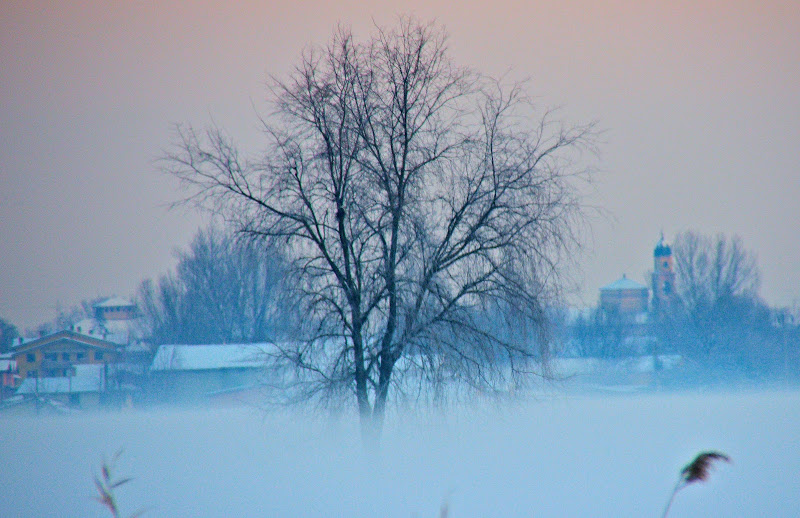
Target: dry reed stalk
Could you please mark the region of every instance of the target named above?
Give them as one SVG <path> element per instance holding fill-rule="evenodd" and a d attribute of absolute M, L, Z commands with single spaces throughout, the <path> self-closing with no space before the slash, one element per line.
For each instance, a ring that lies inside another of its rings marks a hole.
<path fill-rule="evenodd" d="M 99 495 L 93 498 L 110 511 L 113 518 L 120 518 L 119 509 L 114 492 L 115 489 L 132 480 L 132 478 L 126 478 L 115 480 L 112 477 L 112 471 L 116 462 L 122 454 L 122 448 L 115 453 L 110 462 L 107 462 L 104 458 L 101 468 L 101 473 L 100 477 L 94 476 L 94 482 Z M 128 517 L 130 518 L 137 518 L 143 514 L 145 510 L 140 510 Z"/>
<path fill-rule="evenodd" d="M 730 457 L 723 453 L 715 451 L 702 452 L 695 457 L 693 461 L 686 465 L 681 471 L 680 476 L 671 494 L 664 511 L 662 518 L 666 518 L 676 494 L 683 488 L 692 483 L 706 481 L 710 475 L 713 464 L 717 461 L 731 462 Z"/>

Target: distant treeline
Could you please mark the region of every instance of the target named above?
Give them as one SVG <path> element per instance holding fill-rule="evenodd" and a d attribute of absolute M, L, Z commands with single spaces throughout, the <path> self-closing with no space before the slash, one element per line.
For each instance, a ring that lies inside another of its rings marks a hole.
<path fill-rule="evenodd" d="M 572 354 L 587 357 L 619 357 L 634 354 L 679 354 L 685 358 L 686 369 L 699 376 L 762 379 L 790 377 L 800 371 L 800 326 L 796 309 L 770 307 L 759 297 L 759 271 L 754 253 L 745 248 L 740 237 L 709 236 L 689 231 L 678 235 L 672 248 L 675 263 L 676 283 L 673 303 L 650 310 L 645 322 L 626 319 L 622 315 L 596 308 L 562 325 L 562 335 Z"/>

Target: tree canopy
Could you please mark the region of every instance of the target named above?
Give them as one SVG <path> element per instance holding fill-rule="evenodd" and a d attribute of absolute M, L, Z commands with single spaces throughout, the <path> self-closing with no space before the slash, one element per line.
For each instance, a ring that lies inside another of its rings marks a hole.
<path fill-rule="evenodd" d="M 592 148 L 592 125 L 571 127 L 556 120 L 551 112 L 539 112 L 520 84 L 507 85 L 454 63 L 447 52 L 446 33 L 438 26 L 403 17 L 394 27 L 378 27 L 368 39 L 358 42 L 347 28 L 338 28 L 327 46 L 307 48 L 289 77 L 274 80 L 270 90 L 275 111 L 262 119 L 267 152 L 245 156 L 219 127 L 200 131 L 179 125 L 177 144 L 167 158 L 167 168 L 186 183 L 190 200 L 223 215 L 252 239 L 283 239 L 294 285 L 299 293 L 297 311 L 305 317 L 304 339 L 281 353 L 307 387 L 306 396 L 353 393 L 365 429 L 380 429 L 390 388 L 410 375 L 424 386 L 457 380 L 476 388 L 494 390 L 502 383 L 532 372 L 531 364 L 542 364 L 548 355 L 544 309 L 558 293 L 563 262 L 579 243 L 582 211 L 575 180 L 582 174 L 581 153 Z"/>
<path fill-rule="evenodd" d="M 261 342 L 276 338 L 282 331 L 281 296 L 283 292 L 283 261 L 279 254 L 270 248 L 256 245 L 248 240 L 237 239 L 236 235 L 227 230 L 210 227 L 198 232 L 186 250 L 177 252 L 178 261 L 175 271 L 162 275 L 157 282 L 149 279 L 142 282 L 138 290 L 137 303 L 143 319 L 144 331 L 149 341 L 155 344 L 193 344 Z"/>

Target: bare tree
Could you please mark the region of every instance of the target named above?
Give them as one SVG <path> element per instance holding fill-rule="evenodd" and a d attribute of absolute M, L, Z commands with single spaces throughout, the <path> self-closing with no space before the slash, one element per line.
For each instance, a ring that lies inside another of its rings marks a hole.
<path fill-rule="evenodd" d="M 496 390 L 498 383 L 530 371 L 531 359 L 540 364 L 547 356 L 544 307 L 557 294 L 561 263 L 576 244 L 582 215 L 573 178 L 580 173 L 578 152 L 591 148 L 591 127 L 563 127 L 548 114 L 537 114 L 519 84 L 508 88 L 475 72 L 457 66 L 448 58 L 445 33 L 437 26 L 403 18 L 395 28 L 379 28 L 368 41 L 357 43 L 347 29 L 339 28 L 327 47 L 308 49 L 289 78 L 273 82 L 275 113 L 262 121 L 270 143 L 267 154 L 247 160 L 221 130 L 213 128 L 201 133 L 179 126 L 176 150 L 167 157 L 168 169 L 188 184 L 192 200 L 223 214 L 254 238 L 283 238 L 301 296 L 299 310 L 313 326 L 302 344 L 282 351 L 308 389 L 304 396 L 354 393 L 365 439 L 380 433 L 391 385 L 399 388 L 400 374 L 413 374 L 426 384 L 453 379 L 481 389 Z M 499 332 L 499 320 L 485 316 L 500 313 L 515 332 Z"/>
<path fill-rule="evenodd" d="M 95 305 L 105 300 L 108 297 L 99 296 L 82 300 L 79 304 L 75 304 L 69 307 L 65 307 L 57 302 L 55 310 L 56 314 L 53 319 L 40 324 L 33 330 L 27 330 L 26 334 L 42 336 L 65 329 L 71 329 L 82 320 L 95 317 L 96 313 Z"/>
<path fill-rule="evenodd" d="M 755 254 L 745 248 L 739 236 L 728 237 L 721 234 L 711 237 L 692 231 L 688 231 L 677 235 L 673 248 L 675 256 L 678 292 L 684 306 L 691 311 L 704 307 L 710 307 L 724 300 L 739 296 L 751 297 L 756 296 L 759 284 L 759 274 Z"/>
<path fill-rule="evenodd" d="M 239 239 L 229 232 L 211 227 L 198 232 L 187 250 L 176 253 L 178 261 L 175 272 L 163 275 L 157 283 L 147 279 L 139 286 L 138 302 L 150 340 L 155 343 L 214 343 L 257 342 L 275 338 L 280 331 L 280 309 L 284 263 L 279 254 L 270 247 L 256 246 L 252 241 Z"/>
<path fill-rule="evenodd" d="M 755 254 L 745 248 L 738 235 L 731 238 L 721 234 L 711 237 L 692 231 L 677 235 L 673 248 L 676 268 L 678 304 L 666 320 L 663 331 L 667 336 L 666 343 L 706 365 L 731 367 L 744 366 L 758 356 L 769 327 L 769 311 L 758 296 L 759 274 Z"/>
<path fill-rule="evenodd" d="M 631 354 L 631 349 L 625 345 L 625 339 L 631 336 L 633 325 L 615 308 L 604 309 L 595 307 L 588 315 L 579 314 L 571 326 L 571 337 L 575 353 L 582 357 L 595 358 L 614 358 Z"/>
<path fill-rule="evenodd" d="M 0 319 L 0 353 L 4 353 L 9 350 L 18 336 L 18 332 L 17 327 L 1 318 Z"/>

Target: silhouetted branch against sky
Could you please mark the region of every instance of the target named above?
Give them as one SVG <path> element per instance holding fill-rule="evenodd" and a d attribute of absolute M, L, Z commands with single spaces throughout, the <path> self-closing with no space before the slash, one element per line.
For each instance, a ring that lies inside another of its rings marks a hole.
<path fill-rule="evenodd" d="M 426 380 L 461 380 L 474 387 L 492 391 L 529 371 L 527 363 L 542 363 L 548 356 L 544 308 L 558 299 L 565 260 L 580 244 L 582 208 L 576 182 L 581 176 L 582 154 L 593 151 L 594 126 L 569 126 L 533 106 L 525 85 L 498 81 L 456 64 L 448 52 L 446 32 L 440 25 L 402 16 L 392 26 L 377 26 L 370 37 L 358 41 L 346 27 L 338 27 L 328 45 L 308 47 L 290 76 L 272 81 L 273 113 L 262 118 L 267 152 L 260 155 L 241 153 L 220 129 L 177 128 L 177 146 L 166 156 L 166 168 L 187 185 L 187 200 L 222 214 L 248 236 L 283 240 L 301 298 L 297 310 L 308 316 L 302 368 L 314 388 L 321 379 L 344 385 L 355 398 L 366 437 L 379 435 L 391 387 L 401 387 L 400 372 Z M 517 329 L 529 329 L 527 335 L 500 329 L 503 319 L 484 318 L 491 313 L 513 315 Z M 339 336 L 340 352 L 331 354 L 331 337 Z"/>

